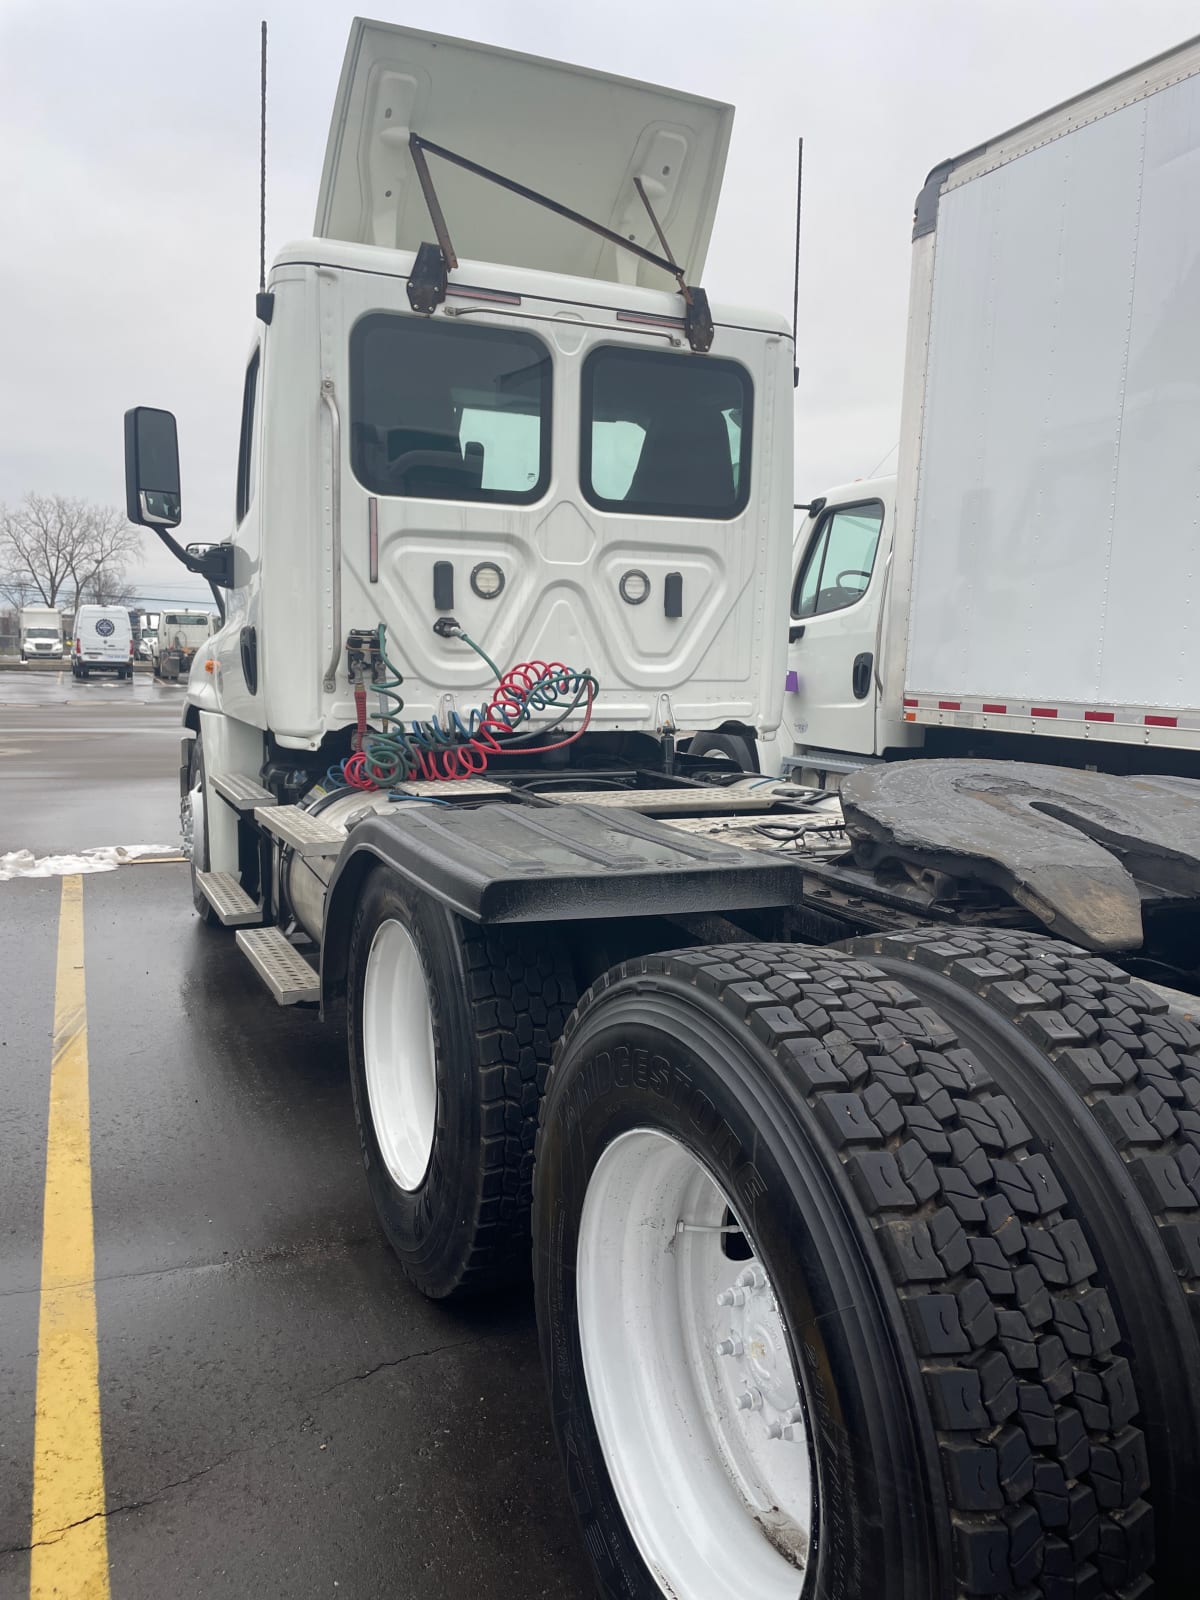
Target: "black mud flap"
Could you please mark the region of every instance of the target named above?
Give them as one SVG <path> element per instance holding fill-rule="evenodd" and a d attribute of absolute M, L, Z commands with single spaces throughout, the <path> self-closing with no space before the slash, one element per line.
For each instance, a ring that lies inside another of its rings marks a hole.
<path fill-rule="evenodd" d="M 1176 778 L 1118 776 L 1032 764 L 971 760 L 916 760 L 872 767 L 851 775 L 842 786 L 841 797 L 857 863 L 872 869 L 894 861 L 977 879 L 1002 888 L 1055 934 L 1099 952 L 1139 949 L 1143 938 L 1140 885 L 1184 896 L 1200 896 L 1200 782 Z"/>

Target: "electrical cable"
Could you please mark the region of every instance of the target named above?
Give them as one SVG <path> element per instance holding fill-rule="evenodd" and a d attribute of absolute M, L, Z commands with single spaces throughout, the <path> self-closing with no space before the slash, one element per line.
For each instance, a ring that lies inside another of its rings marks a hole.
<path fill-rule="evenodd" d="M 355 686 L 356 722 L 353 751 L 340 766 L 341 781 L 355 789 L 392 790 L 414 780 L 460 781 L 481 775 L 496 755 L 544 754 L 563 749 L 577 741 L 588 729 L 599 683 L 589 670 L 578 671 L 558 662 L 521 662 L 502 673 L 485 651 L 460 628 L 452 633 L 475 651 L 495 675 L 498 684 L 489 701 L 464 718 L 455 710 L 444 721 L 436 717 L 403 723 L 402 674 L 387 655 L 386 624 L 379 628 L 379 656 L 389 677 L 370 685 L 380 697 L 379 728 L 370 728 L 365 715 L 366 686 L 360 674 Z M 559 739 L 544 742 L 582 708 L 581 727 Z M 544 710 L 555 713 L 550 722 L 517 735 L 516 730 Z"/>

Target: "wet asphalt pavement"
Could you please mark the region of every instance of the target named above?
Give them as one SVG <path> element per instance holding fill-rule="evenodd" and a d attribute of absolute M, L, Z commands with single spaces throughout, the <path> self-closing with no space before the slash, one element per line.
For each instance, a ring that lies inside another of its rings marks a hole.
<path fill-rule="evenodd" d="M 585 1600 L 591 1591 L 549 1433 L 530 1299 L 524 1292 L 457 1310 L 430 1305 L 405 1284 L 377 1228 L 360 1169 L 341 1039 L 309 1013 L 276 1008 L 236 949 L 231 932 L 203 928 L 191 909 L 186 866 L 142 864 L 83 878 L 100 1407 L 112 1600 L 309 1596 Z M 28 1596 L 39 1276 L 60 879 L 0 881 L 0 1305 L 0 1598 Z M 0 676 L 0 853 L 28 847 L 41 854 L 106 844 L 173 843 L 177 837 L 177 758 L 182 691 L 138 677 L 133 684 L 4 671 Z"/>

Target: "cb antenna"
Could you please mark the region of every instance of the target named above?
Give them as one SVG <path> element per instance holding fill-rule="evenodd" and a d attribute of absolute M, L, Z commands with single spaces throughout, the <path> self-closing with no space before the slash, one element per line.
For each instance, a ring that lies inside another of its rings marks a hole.
<path fill-rule="evenodd" d="M 256 314 L 263 323 L 269 325 L 273 314 L 273 295 L 266 291 L 266 170 L 267 64 L 267 23 L 265 18 L 261 23 L 260 81 L 260 194 L 259 285 L 256 297 Z"/>
<path fill-rule="evenodd" d="M 798 364 L 795 353 L 798 349 L 798 315 L 802 190 L 803 166 L 803 136 L 798 141 L 796 191 L 792 329 L 794 350 L 794 388 L 798 387 Z"/>

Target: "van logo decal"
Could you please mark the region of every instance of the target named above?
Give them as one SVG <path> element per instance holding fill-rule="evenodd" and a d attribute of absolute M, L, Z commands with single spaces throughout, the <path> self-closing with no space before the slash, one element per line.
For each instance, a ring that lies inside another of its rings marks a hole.
<path fill-rule="evenodd" d="M 105 638 L 109 637 L 115 632 L 115 626 L 113 621 L 108 618 L 101 618 L 96 623 L 95 630 L 98 635 Z"/>

